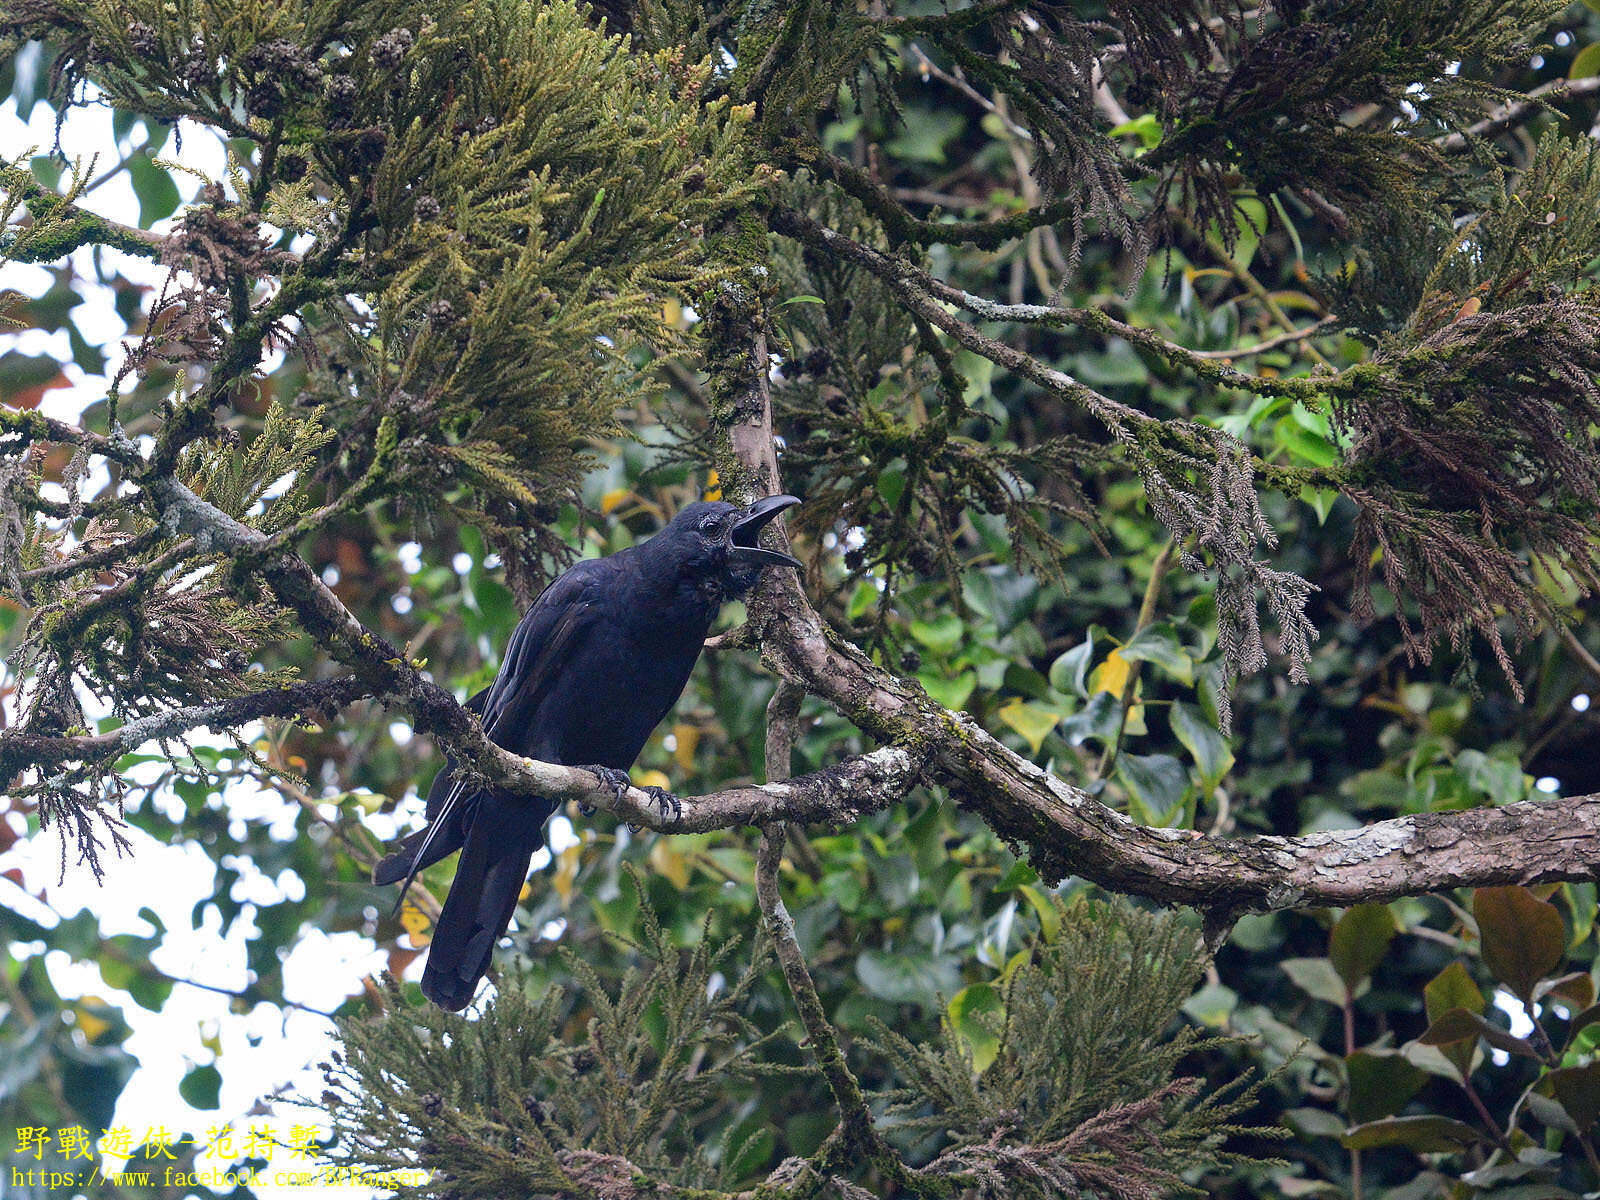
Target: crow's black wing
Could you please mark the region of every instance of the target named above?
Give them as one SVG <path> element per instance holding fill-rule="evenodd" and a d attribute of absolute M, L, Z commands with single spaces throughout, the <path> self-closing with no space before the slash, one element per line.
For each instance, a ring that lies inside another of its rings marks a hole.
<path fill-rule="evenodd" d="M 541 701 L 564 679 L 567 665 L 597 624 L 608 582 L 617 569 L 610 559 L 582 560 L 553 582 L 539 596 L 514 631 L 499 672 L 482 709 L 481 721 L 490 739 L 518 753 L 529 753 L 538 739 L 538 732 L 528 726 Z M 568 677 L 565 682 L 569 687 L 575 682 Z"/>

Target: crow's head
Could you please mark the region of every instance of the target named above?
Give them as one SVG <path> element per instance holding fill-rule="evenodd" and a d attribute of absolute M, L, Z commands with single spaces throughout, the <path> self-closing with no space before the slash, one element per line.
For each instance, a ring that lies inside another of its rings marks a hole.
<path fill-rule="evenodd" d="M 739 596 L 753 588 L 763 566 L 801 567 L 801 563 L 790 555 L 759 546 L 760 531 L 782 511 L 800 502 L 795 496 L 780 495 L 762 499 L 743 509 L 723 501 L 699 502 L 685 507 L 655 540 L 670 545 L 674 556 L 685 569 L 715 578 L 726 596 Z"/>

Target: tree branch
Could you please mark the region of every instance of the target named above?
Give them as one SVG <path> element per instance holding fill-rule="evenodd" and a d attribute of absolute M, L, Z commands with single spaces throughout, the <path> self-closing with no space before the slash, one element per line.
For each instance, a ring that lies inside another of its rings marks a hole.
<path fill-rule="evenodd" d="M 1459 887 L 1591 880 L 1600 875 L 1600 795 L 1395 818 L 1356 829 L 1292 837 L 1217 838 L 1190 831 L 1142 827 L 1003 745 L 967 714 L 952 712 L 935 703 L 916 682 L 895 677 L 825 625 L 788 572 L 766 572 L 750 607 L 750 622 L 769 666 L 828 702 L 863 731 L 890 746 L 916 747 L 928 756 L 928 773 L 1027 855 L 1033 867 L 1049 881 L 1076 874 L 1110 889 L 1224 914 L 1381 901 Z M 745 374 L 738 436 L 724 423 L 727 446 L 739 448 L 736 459 L 718 464 L 723 478 L 776 490 L 780 484 L 774 454 L 765 353 Z M 734 414 L 719 409 L 716 420 L 726 423 Z M 724 346 L 720 362 L 734 361 Z M 744 324 L 761 327 L 753 315 Z"/>

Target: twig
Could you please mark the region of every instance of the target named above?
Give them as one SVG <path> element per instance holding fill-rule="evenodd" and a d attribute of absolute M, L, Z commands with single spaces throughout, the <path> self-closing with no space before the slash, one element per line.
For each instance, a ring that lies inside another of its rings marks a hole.
<path fill-rule="evenodd" d="M 1234 349 L 1190 352 L 1197 358 L 1226 360 L 1254 356 L 1319 334 L 1336 321 L 1332 314 L 1319 319 L 1311 325 L 1296 330 L 1285 332 L 1254 345 Z"/>
<path fill-rule="evenodd" d="M 1555 80 L 1530 90 L 1526 99 L 1514 102 L 1469 127 L 1465 134 L 1457 131 L 1434 139 L 1434 146 L 1446 155 L 1464 152 L 1473 140 L 1496 137 L 1531 115 L 1547 108 L 1550 102 L 1586 95 L 1600 90 L 1600 76 L 1591 76 L 1577 80 Z"/>

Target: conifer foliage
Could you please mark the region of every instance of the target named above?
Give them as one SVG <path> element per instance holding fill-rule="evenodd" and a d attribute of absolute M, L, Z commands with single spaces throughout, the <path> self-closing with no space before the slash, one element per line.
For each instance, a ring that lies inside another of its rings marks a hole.
<path fill-rule="evenodd" d="M 0 54 L 37 53 L 52 106 L 105 106 L 165 139 L 220 134 L 228 161 L 179 200 L 172 162 L 131 152 L 139 224 L 99 214 L 94 163 L 0 150 L 0 268 L 145 259 L 166 282 L 139 293 L 104 395 L 72 421 L 49 416 L 0 362 L 0 785 L 95 872 L 145 791 L 173 787 L 222 863 L 243 844 L 216 805 L 234 779 L 275 783 L 319 832 L 295 846 L 348 892 L 281 924 L 292 931 L 327 913 L 393 948 L 399 975 L 426 937 L 426 900 L 399 925 L 368 913 L 369 811 L 402 805 L 440 752 L 508 793 L 593 803 L 663 834 L 632 894 L 616 878 L 640 846 L 599 816 L 529 895 L 535 931 L 559 921 L 574 950 L 500 982 L 472 1019 L 441 1016 L 391 980 L 326 1069 L 344 1166 L 429 1168 L 433 1196 L 1153 1198 L 1281 1169 L 1250 1108 L 1293 1088 L 1293 1034 L 1252 1055 L 1192 993 L 1240 914 L 1359 903 L 1383 957 L 1397 928 L 1381 904 L 1449 887 L 1568 883 L 1572 950 L 1594 930 L 1595 799 L 1533 804 L 1534 761 L 1583 711 L 1571 690 L 1509 733 L 1505 714 L 1553 686 L 1520 655 L 1540 638 L 1600 676 L 1574 625 L 1600 586 L 1600 159 L 1587 80 L 1555 0 L 870 0 L 0 0 Z M 496 751 L 460 700 L 489 680 L 520 606 L 575 555 L 618 550 L 712 488 L 742 502 L 777 489 L 805 496 L 787 531 L 809 571 L 756 593 L 648 763 L 714 789 L 756 774 L 765 711 L 769 776 L 803 756 L 810 772 L 781 786 L 686 796 L 680 820 Z M 1390 1124 L 1438 1061 L 1357 1063 L 1356 1018 L 1371 963 L 1354 973 L 1303 966 L 1294 983 L 1342 1015 L 1344 1048 L 1299 1077 L 1367 1128 L 1337 1161 L 1359 1193 L 1365 1150 L 1420 1144 Z M 1533 1162 L 1495 1126 L 1452 1171 L 1525 1167 L 1591 1189 L 1593 1028 L 1593 985 L 1556 1079 L 1566 1096 L 1503 1106 L 1543 1121 L 1550 1158 Z M 1205 926 L 1117 902 L 1048 895 L 1057 884 L 1195 902 Z M 1476 698 L 1480 663 L 1508 693 L 1487 717 L 1429 701 L 1455 684 Z M 0 317 L 46 325 L 48 303 L 0 291 Z M 785 843 L 787 820 L 867 829 Z M 1411 1090 L 1374 1103 L 1361 1072 L 1384 1070 Z M 1432 935 L 1455 950 L 1479 935 L 1452 915 Z M 1559 44 L 1574 78 L 1530 83 Z M 772 1081 L 792 1084 L 807 1112 L 776 1112 Z M 1250 1018 L 1269 1041 L 1288 1027 L 1262 1005 Z"/>

